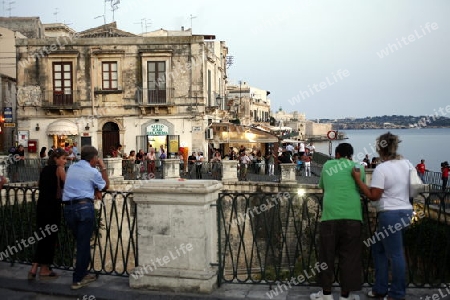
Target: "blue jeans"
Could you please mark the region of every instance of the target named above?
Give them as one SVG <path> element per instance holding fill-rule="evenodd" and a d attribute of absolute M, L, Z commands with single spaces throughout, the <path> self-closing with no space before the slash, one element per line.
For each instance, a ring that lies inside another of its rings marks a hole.
<path fill-rule="evenodd" d="M 421 179 L 424 184 L 425 182 L 425 174 L 423 174 L 419 172 L 417 172 L 420 179 Z"/>
<path fill-rule="evenodd" d="M 404 299 L 406 291 L 406 264 L 403 247 L 403 232 L 406 227 L 410 225 L 412 216 L 412 209 L 400 210 L 387 211 L 378 213 L 378 227 L 375 235 L 377 242 L 372 246 L 372 250 L 375 267 L 375 283 L 372 290 L 380 294 L 384 294 L 388 292 L 388 274 L 389 262 L 391 263 L 392 273 L 392 279 L 391 286 L 389 290 L 389 296 L 394 299 Z"/>
<path fill-rule="evenodd" d="M 93 231 L 95 218 L 93 201 L 89 201 L 88 203 L 80 203 L 64 206 L 64 212 L 65 220 L 69 229 L 71 230 L 76 240 L 77 246 L 76 261 L 75 270 L 73 276 L 73 283 L 80 282 L 88 273 L 88 268 L 91 261 L 90 241 Z"/>

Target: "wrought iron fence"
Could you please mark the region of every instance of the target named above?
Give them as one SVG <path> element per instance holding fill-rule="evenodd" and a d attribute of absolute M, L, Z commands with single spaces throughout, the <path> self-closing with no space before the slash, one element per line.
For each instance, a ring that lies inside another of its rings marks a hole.
<path fill-rule="evenodd" d="M 137 246 L 136 206 L 132 201 L 132 194 L 124 192 L 109 192 L 104 192 L 102 202 L 98 201 L 95 206 L 96 218 L 96 225 L 91 241 L 91 251 L 92 259 L 90 271 L 102 274 L 107 274 L 123 276 L 128 276 L 134 267 L 138 265 Z M 0 221 L 1 225 L 0 250 L 1 260 L 9 262 L 31 263 L 34 255 L 36 244 L 28 242 L 27 247 L 21 241 L 29 241 L 30 237 L 34 237 L 40 233 L 41 229 L 35 228 L 36 207 L 39 191 L 36 187 L 15 187 L 6 185 L 0 192 Z M 71 233 L 66 226 L 64 220 L 64 215 L 61 210 L 62 218 L 61 226 L 58 231 L 58 239 L 54 261 L 55 268 L 72 270 L 75 256 L 75 243 Z"/>
<path fill-rule="evenodd" d="M 287 281 L 302 274 L 305 278 L 304 284 L 316 284 L 316 277 L 312 271 L 318 259 L 318 230 L 323 194 L 319 193 L 309 193 L 301 196 L 291 192 L 275 194 L 261 194 L 221 193 L 217 202 L 217 208 L 219 239 L 219 283 L 262 283 L 273 284 Z M 447 209 L 450 203 L 450 193 L 433 193 L 423 194 L 415 199 L 414 205 L 415 217 L 412 223 L 405 232 L 404 239 L 408 268 L 408 281 L 415 286 L 422 287 L 426 285 L 436 286 L 450 282 L 450 221 Z M 374 280 L 374 271 L 369 239 L 373 237 L 377 222 L 376 212 L 368 204 L 367 199 L 362 198 L 363 219 L 363 240 L 361 244 L 363 252 L 363 269 L 361 275 L 366 283 L 372 284 Z M 337 276 L 339 264 L 335 268 Z"/>
<path fill-rule="evenodd" d="M 40 173 L 42 169 L 47 163 L 48 159 L 46 158 L 41 159 L 39 158 L 26 158 L 25 160 L 17 161 L 12 154 L 4 158 L 0 163 L 3 173 L 8 179 L 10 183 L 15 183 L 34 182 L 38 181 Z M 65 166 L 66 170 L 69 168 L 72 163 L 76 161 L 68 160 Z"/>
<path fill-rule="evenodd" d="M 164 160 L 150 161 L 146 160 L 137 163 L 133 160 L 128 160 L 124 159 L 122 162 L 122 174 L 125 180 L 138 180 L 159 179 L 163 178 L 162 170 L 164 166 Z M 203 162 L 199 164 L 194 163 L 186 165 L 180 161 L 179 171 L 180 170 L 180 178 L 191 179 L 222 180 L 223 170 L 223 164 L 220 162 Z M 280 182 L 280 178 L 281 170 L 278 164 L 274 167 L 274 175 L 269 175 L 267 165 L 262 164 L 250 163 L 246 168 L 238 164 L 237 177 L 238 180 L 244 180 L 241 170 L 245 169 L 247 181 L 270 182 Z M 317 184 L 321 173 L 322 166 L 312 162 L 310 169 L 310 176 L 306 176 L 305 167 L 297 167 L 296 172 L 296 178 L 299 183 Z"/>
<path fill-rule="evenodd" d="M 442 190 L 442 173 L 440 172 L 426 171 L 425 174 L 424 179 L 425 183 L 430 184 L 431 189 L 440 190 Z M 448 186 L 447 185 L 445 189 L 448 191 L 450 191 L 450 187 Z"/>
<path fill-rule="evenodd" d="M 42 169 L 47 163 L 48 159 L 28 158 L 20 162 L 15 162 L 13 159 L 7 158 L 2 161 L 4 173 L 11 183 L 36 182 Z M 142 162 L 137 163 L 133 160 L 122 159 L 122 176 L 127 180 L 136 180 L 159 179 L 163 178 L 162 172 L 164 160 L 158 160 L 151 162 L 146 160 Z M 205 179 L 222 180 L 223 168 L 222 163 L 212 162 L 203 162 L 199 168 L 197 164 L 186 164 L 180 162 L 180 177 L 187 179 Z M 273 176 L 268 173 L 268 165 L 252 163 L 247 166 L 247 177 L 248 181 L 268 182 L 280 182 L 280 166 L 275 164 Z M 305 171 L 303 167 L 297 167 L 296 172 L 297 181 L 300 183 L 317 183 L 321 172 L 322 166 L 312 162 L 311 165 L 311 176 L 305 176 Z M 68 160 L 66 164 L 66 170 L 77 161 L 72 161 Z M 238 169 L 237 178 L 241 178 L 240 169 Z"/>

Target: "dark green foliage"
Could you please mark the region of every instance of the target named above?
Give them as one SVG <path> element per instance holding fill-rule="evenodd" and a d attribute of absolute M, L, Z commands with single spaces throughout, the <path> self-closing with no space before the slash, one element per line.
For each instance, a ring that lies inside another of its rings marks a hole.
<path fill-rule="evenodd" d="M 437 285 L 441 282 L 449 282 L 450 278 L 450 258 L 448 254 L 450 250 L 450 226 L 442 222 L 429 218 L 425 217 L 414 223 L 409 227 L 405 233 L 405 250 L 407 257 L 409 268 L 410 281 L 420 285 L 425 282 L 430 281 L 431 284 Z"/>

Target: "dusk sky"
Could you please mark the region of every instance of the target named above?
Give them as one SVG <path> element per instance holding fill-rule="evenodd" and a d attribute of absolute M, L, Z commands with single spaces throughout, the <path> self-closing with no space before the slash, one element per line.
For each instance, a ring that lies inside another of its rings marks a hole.
<path fill-rule="evenodd" d="M 227 70 L 231 84 L 241 80 L 258 88 L 269 90 L 273 111 L 280 107 L 289 112 L 296 110 L 305 114 L 308 119 L 355 117 L 382 115 L 425 115 L 434 114 L 450 117 L 450 1 L 444 0 L 428 1 L 407 0 L 393 1 L 345 1 L 302 1 L 289 0 L 277 2 L 264 0 L 260 1 L 167 0 L 163 1 L 135 0 L 120 0 L 114 18 L 120 29 L 137 34 L 158 29 L 179 30 L 183 25 L 186 29 L 192 26 L 194 34 L 214 34 L 218 40 L 225 41 L 229 49 L 229 55 L 234 57 L 234 64 Z M 43 23 L 63 22 L 78 31 L 102 25 L 104 16 L 107 23 L 113 20 L 110 1 L 96 0 L 15 0 L 9 11 L 9 1 L 3 1 L 2 16 L 39 16 Z"/>

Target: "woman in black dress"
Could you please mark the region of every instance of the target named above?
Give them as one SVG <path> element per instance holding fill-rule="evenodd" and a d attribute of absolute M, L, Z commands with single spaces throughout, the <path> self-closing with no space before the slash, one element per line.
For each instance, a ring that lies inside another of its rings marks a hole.
<path fill-rule="evenodd" d="M 36 232 L 41 232 L 47 226 L 53 229 L 46 236 L 38 241 L 36 250 L 31 269 L 28 274 L 28 279 L 35 279 L 38 270 L 40 266 L 39 277 L 56 278 L 57 274 L 50 270 L 50 266 L 53 262 L 55 251 L 55 246 L 58 235 L 58 230 L 54 230 L 56 225 L 59 228 L 61 220 L 61 203 L 62 191 L 65 179 L 65 166 L 67 158 L 67 152 L 61 148 L 57 148 L 51 155 L 48 160 L 48 164 L 43 168 L 40 174 L 39 185 L 39 194 L 36 211 Z"/>

